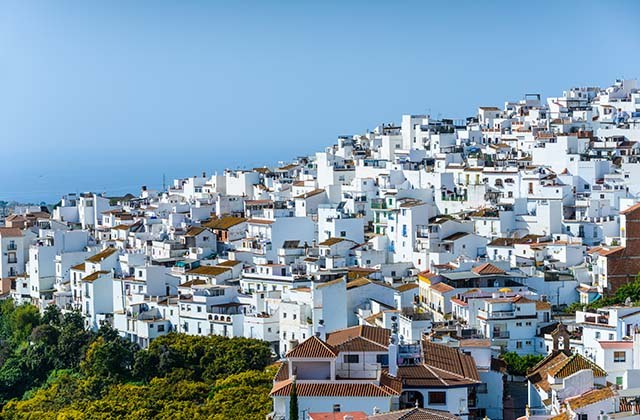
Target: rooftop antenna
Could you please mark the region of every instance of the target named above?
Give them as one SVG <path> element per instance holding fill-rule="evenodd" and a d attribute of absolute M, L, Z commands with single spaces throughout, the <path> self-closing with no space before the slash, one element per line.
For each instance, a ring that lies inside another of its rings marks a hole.
<path fill-rule="evenodd" d="M 162 191 L 164 192 L 166 189 L 166 178 L 164 173 L 163 172 L 162 179 Z"/>

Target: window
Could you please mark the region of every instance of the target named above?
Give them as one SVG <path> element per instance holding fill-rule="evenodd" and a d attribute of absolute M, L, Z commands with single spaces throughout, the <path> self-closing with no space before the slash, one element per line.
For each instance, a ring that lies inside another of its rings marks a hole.
<path fill-rule="evenodd" d="M 609 339 L 610 341 L 614 340 L 614 334 L 612 333 L 609 334 Z"/>
<path fill-rule="evenodd" d="M 341 231 L 340 234 L 341 237 L 346 237 L 346 231 Z"/>
<path fill-rule="evenodd" d="M 296 320 L 297 318 L 297 314 L 293 314 L 293 319 Z"/>
<path fill-rule="evenodd" d="M 343 362 L 346 363 L 350 364 L 355 363 L 359 363 L 359 355 L 355 354 L 345 354 L 343 358 Z"/>
<path fill-rule="evenodd" d="M 157 331 L 160 332 L 164 332 L 165 330 L 165 326 L 163 325 L 158 325 Z"/>
<path fill-rule="evenodd" d="M 516 322 L 516 326 L 519 327 L 523 326 L 522 325 L 522 322 Z"/>
<path fill-rule="evenodd" d="M 596 339 L 600 339 L 601 337 L 601 333 L 597 331 L 596 333 L 595 331 L 595 337 Z"/>
<path fill-rule="evenodd" d="M 522 343 L 521 341 L 517 341 L 516 344 L 516 348 L 518 349 L 522 349 Z"/>
<path fill-rule="evenodd" d="M 383 368 L 384 367 L 388 366 L 388 354 L 380 354 L 376 355 L 376 362 L 380 364 Z"/>
<path fill-rule="evenodd" d="M 436 391 L 438 392 L 429 392 L 428 395 L 428 404 L 431 405 L 445 405 L 446 403 L 446 392 Z"/>
<path fill-rule="evenodd" d="M 626 361 L 626 352 L 622 351 L 614 351 L 614 362 L 617 363 L 621 363 Z"/>
<path fill-rule="evenodd" d="M 487 394 L 488 392 L 487 384 L 485 383 L 481 383 L 483 384 L 478 385 L 476 389 L 476 392 L 480 394 Z"/>

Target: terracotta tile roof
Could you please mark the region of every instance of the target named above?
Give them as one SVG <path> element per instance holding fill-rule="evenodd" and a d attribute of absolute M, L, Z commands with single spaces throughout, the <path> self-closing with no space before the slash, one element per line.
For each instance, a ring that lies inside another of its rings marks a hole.
<path fill-rule="evenodd" d="M 273 220 L 257 219 L 252 218 L 252 219 L 247 220 L 247 223 L 254 224 L 270 225 L 274 223 L 274 221 Z"/>
<path fill-rule="evenodd" d="M 440 293 L 445 293 L 450 291 L 455 290 L 455 288 L 443 282 L 440 282 L 435 284 L 431 285 L 430 289 Z"/>
<path fill-rule="evenodd" d="M 0 227 L 0 236 L 5 237 L 22 237 L 22 231 L 18 228 Z"/>
<path fill-rule="evenodd" d="M 537 240 L 542 236 L 538 235 L 527 235 L 520 238 L 502 238 L 504 237 L 497 238 L 491 241 L 487 246 L 500 246 L 505 247 L 512 246 L 516 244 L 533 244 L 537 243 Z"/>
<path fill-rule="evenodd" d="M 360 277 L 360 278 L 350 281 L 346 284 L 346 289 L 349 290 L 362 286 L 372 283 L 373 282 L 369 279 L 365 277 Z"/>
<path fill-rule="evenodd" d="M 369 416 L 368 419 L 375 420 L 449 420 L 458 419 L 459 417 L 446 411 L 420 408 L 412 408 L 383 414 Z"/>
<path fill-rule="evenodd" d="M 296 391 L 298 396 L 307 397 L 387 397 L 391 398 L 400 394 L 389 387 L 374 384 L 370 382 L 356 383 L 351 382 L 345 383 L 338 382 L 324 383 L 316 383 L 296 382 Z M 270 396 L 289 396 L 291 391 L 292 383 L 291 379 L 274 383 Z"/>
<path fill-rule="evenodd" d="M 217 276 L 226 272 L 230 270 L 230 269 L 226 267 L 214 266 L 200 266 L 186 272 L 187 275 L 213 276 Z"/>
<path fill-rule="evenodd" d="M 325 412 L 309 413 L 308 418 L 310 420 L 342 420 L 346 417 L 355 420 L 366 420 L 370 417 L 364 412 L 360 411 L 351 411 L 347 412 Z"/>
<path fill-rule="evenodd" d="M 286 358 L 336 358 L 338 354 L 338 350 L 332 346 L 324 342 L 314 335 L 309 338 L 292 349 L 286 354 Z"/>
<path fill-rule="evenodd" d="M 466 378 L 441 369 L 426 365 L 417 365 L 413 366 L 398 366 L 398 378 L 402 381 L 403 386 L 411 388 L 414 387 L 420 388 L 431 387 L 435 387 L 439 388 L 465 386 L 476 384 L 479 381 Z"/>
<path fill-rule="evenodd" d="M 289 367 L 288 362 L 284 362 L 282 363 L 281 363 L 275 376 L 274 379 L 276 382 L 285 380 L 289 378 Z"/>
<path fill-rule="evenodd" d="M 419 287 L 417 283 L 405 283 L 395 288 L 397 291 L 402 292 L 408 291 Z"/>
<path fill-rule="evenodd" d="M 570 420 L 570 415 L 566 411 L 549 418 L 548 420 Z"/>
<path fill-rule="evenodd" d="M 319 283 L 316 285 L 316 289 L 319 289 L 333 285 L 339 284 L 340 283 L 344 281 L 344 279 L 342 278 L 338 278 L 336 279 L 324 282 Z"/>
<path fill-rule="evenodd" d="M 340 351 L 386 351 L 388 347 L 389 339 L 391 331 L 388 329 L 363 325 L 352 327 L 333 332 L 327 335 L 326 342 Z"/>
<path fill-rule="evenodd" d="M 564 401 L 573 411 L 604 400 L 609 399 L 614 397 L 614 393 L 612 389 L 608 387 L 603 388 L 591 390 L 579 396 L 568 398 Z"/>
<path fill-rule="evenodd" d="M 620 246 L 616 247 L 606 248 L 602 248 L 595 252 L 602 256 L 609 256 L 617 253 L 625 249 L 624 247 Z"/>
<path fill-rule="evenodd" d="M 442 241 L 454 241 L 461 238 L 465 237 L 470 234 L 467 232 L 457 232 L 442 239 Z"/>
<path fill-rule="evenodd" d="M 633 341 L 628 340 L 626 341 L 600 341 L 598 342 L 602 349 L 632 349 L 633 347 Z"/>
<path fill-rule="evenodd" d="M 330 238 L 324 241 L 319 244 L 321 246 L 332 246 L 332 245 L 348 240 L 344 238 L 334 237 L 332 238 Z"/>
<path fill-rule="evenodd" d="M 548 381 L 548 374 L 553 377 L 564 378 L 583 369 L 592 369 L 594 376 L 605 377 L 607 373 L 597 365 L 579 354 L 574 354 L 570 356 L 561 351 L 554 351 L 529 370 L 527 378 L 537 389 L 541 389 L 548 392 L 552 389 Z"/>
<path fill-rule="evenodd" d="M 108 274 L 109 274 L 109 271 L 97 271 L 93 273 L 88 275 L 83 278 L 82 277 L 82 281 L 88 282 L 92 282 L 98 279 L 101 275 Z"/>
<path fill-rule="evenodd" d="M 624 215 L 632 213 L 640 209 L 640 203 L 638 203 L 624 210 L 620 211 L 620 214 L 624 214 Z"/>
<path fill-rule="evenodd" d="M 86 261 L 93 263 L 98 263 L 115 253 L 118 250 L 115 248 L 105 248 L 105 249 L 94 255 L 86 259 Z"/>
<path fill-rule="evenodd" d="M 192 227 L 186 232 L 184 236 L 189 237 L 193 237 L 198 235 L 204 231 L 207 230 L 203 227 L 194 227 L 196 226 Z"/>
<path fill-rule="evenodd" d="M 226 260 L 228 261 L 221 262 L 216 265 L 219 267 L 232 267 L 242 263 L 241 261 L 231 260 Z"/>
<path fill-rule="evenodd" d="M 551 310 L 551 304 L 548 302 L 540 301 L 536 301 L 536 310 L 539 311 L 547 310 Z"/>
<path fill-rule="evenodd" d="M 302 194 L 295 197 L 293 198 L 296 199 L 304 199 L 318 195 L 325 192 L 325 190 L 323 189 L 315 189 L 313 190 Z"/>
<path fill-rule="evenodd" d="M 474 267 L 471 271 L 477 274 L 482 275 L 503 274 L 506 272 L 503 270 L 490 263 L 485 263 L 481 265 Z"/>
<path fill-rule="evenodd" d="M 489 339 L 465 339 L 459 341 L 459 345 L 461 348 L 470 347 L 490 347 L 491 345 L 491 340 Z"/>
<path fill-rule="evenodd" d="M 226 216 L 221 218 L 209 221 L 203 224 L 206 228 L 221 230 L 226 230 L 234 226 L 242 223 L 246 221 L 247 219 L 239 217 L 231 216 Z"/>
<path fill-rule="evenodd" d="M 591 369 L 595 377 L 606 377 L 607 375 L 606 371 L 596 364 L 578 353 L 572 355 L 567 359 L 551 368 L 548 372 L 551 376 L 558 378 L 565 378 L 581 370 L 587 369 Z"/>
<path fill-rule="evenodd" d="M 85 263 L 81 263 L 81 264 L 76 265 L 72 267 L 70 268 L 74 270 L 84 271 L 85 269 Z"/>
<path fill-rule="evenodd" d="M 431 366 L 447 371 L 464 378 L 479 381 L 479 376 L 475 362 L 472 356 L 464 354 L 457 349 L 445 345 L 434 343 L 423 339 L 423 345 L 424 363 Z"/>

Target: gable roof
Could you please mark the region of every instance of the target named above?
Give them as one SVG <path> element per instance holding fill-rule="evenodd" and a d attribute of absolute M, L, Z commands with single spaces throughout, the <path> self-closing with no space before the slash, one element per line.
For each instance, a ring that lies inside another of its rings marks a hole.
<path fill-rule="evenodd" d="M 348 241 L 353 242 L 349 240 L 344 238 L 336 237 L 332 237 L 318 244 L 321 246 L 331 246 L 344 241 Z"/>
<path fill-rule="evenodd" d="M 200 234 L 206 230 L 206 228 L 193 226 L 186 232 L 184 236 L 187 237 L 192 237 L 196 236 Z"/>
<path fill-rule="evenodd" d="M 111 272 L 107 271 L 97 271 L 93 273 L 88 275 L 81 279 L 81 281 L 88 282 L 92 282 L 96 280 L 102 275 L 108 274 Z"/>
<path fill-rule="evenodd" d="M 332 346 L 324 342 L 319 338 L 314 335 L 299 344 L 288 352 L 287 351 L 286 358 L 336 358 L 339 351 Z"/>
<path fill-rule="evenodd" d="M 185 273 L 188 275 L 215 276 L 222 274 L 230 270 L 231 269 L 227 267 L 215 266 L 200 266 L 190 270 Z"/>
<path fill-rule="evenodd" d="M 501 269 L 490 263 L 484 263 L 484 264 L 474 267 L 471 271 L 477 274 L 481 275 L 504 274 L 505 274 L 505 271 Z"/>
<path fill-rule="evenodd" d="M 387 351 L 388 347 L 389 339 L 391 332 L 389 329 L 364 325 L 360 325 L 348 328 L 333 332 L 327 335 L 326 342 L 340 351 Z"/>
<path fill-rule="evenodd" d="M 535 388 L 548 392 L 552 389 L 548 381 L 548 376 L 559 378 L 564 378 L 584 369 L 591 369 L 596 377 L 606 377 L 606 371 L 580 354 L 576 354 L 568 355 L 561 351 L 555 350 L 528 371 L 527 378 Z"/>
<path fill-rule="evenodd" d="M 0 227 L 0 236 L 5 237 L 22 237 L 22 231 L 18 228 Z"/>
<path fill-rule="evenodd" d="M 304 199 L 320 194 L 325 192 L 325 190 L 323 189 L 314 189 L 314 190 L 301 194 L 293 198 L 296 199 Z"/>
<path fill-rule="evenodd" d="M 226 230 L 234 226 L 242 223 L 246 221 L 247 219 L 240 217 L 230 216 L 226 216 L 221 218 L 209 221 L 203 224 L 203 226 L 211 229 Z"/>
<path fill-rule="evenodd" d="M 463 377 L 477 381 L 480 380 L 476 364 L 472 356 L 463 353 L 457 349 L 444 345 L 423 340 L 423 345 L 424 363 L 431 366 L 444 370 Z"/>
<path fill-rule="evenodd" d="M 298 396 L 309 397 L 320 397 L 324 396 L 337 397 L 387 397 L 391 398 L 401 393 L 385 385 L 377 385 L 373 383 L 343 383 L 339 382 L 331 383 L 320 383 L 296 382 L 296 392 Z M 276 382 L 273 387 L 270 394 L 272 396 L 290 396 L 292 385 L 292 378 L 287 380 Z"/>
<path fill-rule="evenodd" d="M 608 387 L 603 388 L 591 390 L 579 396 L 571 397 L 566 399 L 565 402 L 573 411 L 599 402 L 604 400 L 609 399 L 614 397 L 614 393 L 612 389 Z"/>
<path fill-rule="evenodd" d="M 368 419 L 375 420 L 449 420 L 458 419 L 459 417 L 446 411 L 421 408 L 411 408 L 409 409 L 369 416 Z"/>
<path fill-rule="evenodd" d="M 108 247 L 96 254 L 84 260 L 93 263 L 98 263 L 102 261 L 113 254 L 118 250 L 115 248 Z"/>

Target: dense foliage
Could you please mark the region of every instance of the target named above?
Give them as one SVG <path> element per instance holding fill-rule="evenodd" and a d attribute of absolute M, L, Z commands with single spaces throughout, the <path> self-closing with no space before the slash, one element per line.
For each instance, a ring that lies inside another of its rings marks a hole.
<path fill-rule="evenodd" d="M 268 365 L 271 359 L 269 347 L 265 342 L 243 338 L 201 337 L 173 333 L 156 339 L 144 350 L 122 338 L 111 327 L 104 327 L 95 333 L 84 330 L 82 316 L 77 313 L 61 313 L 52 305 L 41 315 L 35 307 L 28 305 L 15 306 L 10 300 L 0 303 L 0 390 L 1 418 L 76 419 L 136 419 L 263 418 L 271 409 L 269 394 L 274 372 Z"/>
<path fill-rule="evenodd" d="M 601 298 L 594 301 L 587 305 L 581 304 L 580 302 L 576 302 L 567 307 L 565 312 L 570 313 L 574 313 L 578 310 L 581 310 L 585 307 L 592 310 L 608 306 L 625 304 L 629 299 L 632 303 L 636 304 L 640 303 L 640 275 L 639 273 L 633 281 L 620 286 L 613 295 Z"/>
<path fill-rule="evenodd" d="M 516 352 L 506 352 L 500 357 L 507 363 L 507 372 L 511 375 L 522 376 L 526 376 L 527 370 L 534 366 L 545 357 L 541 355 L 534 355 L 530 354 L 522 356 L 517 354 Z"/>

